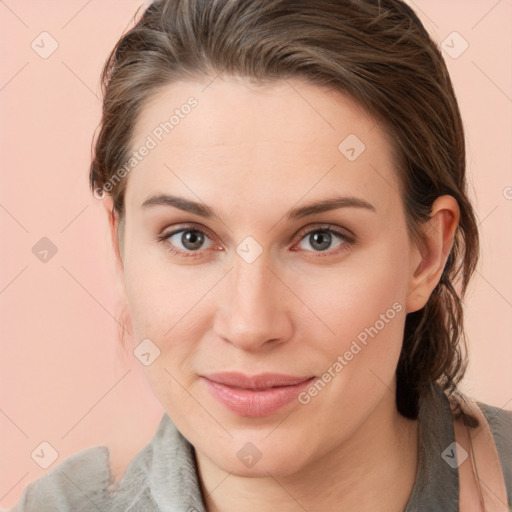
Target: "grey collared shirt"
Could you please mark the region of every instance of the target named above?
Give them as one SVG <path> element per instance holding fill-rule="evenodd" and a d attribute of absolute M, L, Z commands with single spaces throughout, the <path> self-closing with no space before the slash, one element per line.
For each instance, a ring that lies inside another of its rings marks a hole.
<path fill-rule="evenodd" d="M 117 486 L 110 486 L 109 452 L 107 446 L 97 446 L 85 449 L 70 456 L 42 477 L 28 485 L 18 503 L 10 512 L 206 512 L 202 498 L 193 447 L 177 430 L 168 415 L 164 414 L 154 437 L 134 458 Z M 453 425 L 447 398 L 437 386 L 432 386 L 431 392 L 423 401 L 420 407 L 419 426 L 419 459 L 417 477 L 405 512 L 458 512 L 458 500 L 459 486 L 457 469 L 444 452 L 454 441 Z M 493 433 L 504 473 L 510 509 L 512 500 L 512 412 L 479 402 Z"/>

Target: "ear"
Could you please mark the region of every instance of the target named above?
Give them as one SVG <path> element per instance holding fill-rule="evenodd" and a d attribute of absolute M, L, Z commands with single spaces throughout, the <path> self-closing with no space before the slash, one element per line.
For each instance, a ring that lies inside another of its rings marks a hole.
<path fill-rule="evenodd" d="M 422 231 L 424 240 L 420 247 L 414 246 L 412 253 L 406 307 L 407 313 L 419 310 L 425 306 L 431 294 L 441 278 L 446 262 L 452 249 L 456 230 L 460 219 L 460 211 L 456 199 L 448 195 L 437 197 L 433 204 L 430 215 L 430 220 L 423 224 Z"/>
<path fill-rule="evenodd" d="M 130 356 L 130 347 L 132 347 L 130 340 L 133 340 L 133 328 L 131 322 L 130 312 L 126 297 L 125 278 L 123 256 L 123 235 L 124 220 L 120 219 L 114 208 L 113 200 L 110 195 L 105 195 L 102 200 L 107 216 L 111 241 L 114 252 L 114 270 L 119 293 L 118 311 L 116 314 L 116 320 L 118 324 L 118 334 L 123 349 L 122 354 Z"/>
<path fill-rule="evenodd" d="M 110 195 L 106 195 L 103 200 L 103 204 L 107 215 L 112 246 L 114 250 L 116 272 L 124 273 L 123 261 L 122 226 L 118 216 L 114 209 L 113 200 Z"/>

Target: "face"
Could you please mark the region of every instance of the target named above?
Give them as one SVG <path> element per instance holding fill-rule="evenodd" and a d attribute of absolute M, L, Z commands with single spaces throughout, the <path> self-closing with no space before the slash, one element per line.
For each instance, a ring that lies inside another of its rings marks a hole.
<path fill-rule="evenodd" d="M 150 147 L 127 176 L 122 256 L 125 282 L 136 344 L 148 338 L 152 363 L 143 367 L 153 391 L 177 427 L 198 451 L 224 470 L 239 474 L 284 474 L 297 471 L 347 442 L 384 402 L 394 404 L 394 375 L 401 347 L 411 276 L 416 254 L 407 235 L 405 217 L 387 135 L 380 125 L 348 97 L 296 80 L 257 87 L 241 79 L 218 78 L 210 84 L 180 81 L 159 92 L 143 110 L 133 137 L 133 150 Z M 164 124 L 177 108 L 173 127 Z M 193 96 L 192 108 L 182 107 Z"/>

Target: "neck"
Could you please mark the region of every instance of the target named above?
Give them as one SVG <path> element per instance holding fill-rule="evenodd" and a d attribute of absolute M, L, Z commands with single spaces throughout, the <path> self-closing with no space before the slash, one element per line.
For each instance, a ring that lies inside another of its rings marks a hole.
<path fill-rule="evenodd" d="M 418 458 L 418 422 L 403 418 L 396 409 L 394 398 L 390 392 L 353 435 L 323 457 L 312 462 L 298 472 L 278 477 L 242 477 L 225 472 L 202 454 L 196 453 L 203 494 L 208 512 L 238 512 L 242 510 L 260 511 L 279 510 L 286 512 L 297 512 L 307 510 L 315 510 L 356 512 L 403 511 L 407 504 L 416 478 Z"/>

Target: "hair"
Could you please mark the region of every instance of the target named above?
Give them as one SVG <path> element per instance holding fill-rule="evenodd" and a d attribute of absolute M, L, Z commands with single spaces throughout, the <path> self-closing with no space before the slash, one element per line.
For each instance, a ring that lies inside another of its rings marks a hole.
<path fill-rule="evenodd" d="M 291 78 L 300 78 L 313 85 L 339 91 L 349 96 L 378 120 L 390 138 L 410 239 L 420 247 L 423 242 L 422 225 L 429 220 L 433 203 L 437 197 L 447 194 L 456 198 L 461 212 L 451 251 L 439 282 L 423 308 L 406 316 L 403 344 L 396 371 L 396 402 L 399 413 L 408 418 L 417 419 L 422 395 L 436 383 L 450 396 L 454 395 L 467 367 L 467 351 L 463 320 L 463 297 L 478 260 L 479 240 L 476 217 L 468 197 L 465 166 L 466 162 L 463 124 L 451 80 L 440 50 L 410 7 L 399 0 L 183 0 L 160 0 L 151 4 L 135 24 L 117 43 L 103 68 L 102 83 L 104 98 L 101 125 L 94 143 L 89 185 L 94 192 L 102 189 L 129 158 L 134 126 L 148 101 L 164 87 L 178 80 L 211 79 L 219 74 L 246 79 L 261 85 Z M 112 214 L 123 222 L 126 176 L 109 191 L 113 201 Z M 470 427 L 479 424 L 475 418 L 459 410 L 459 414 Z M 455 288 L 460 284 L 460 296 Z"/>

